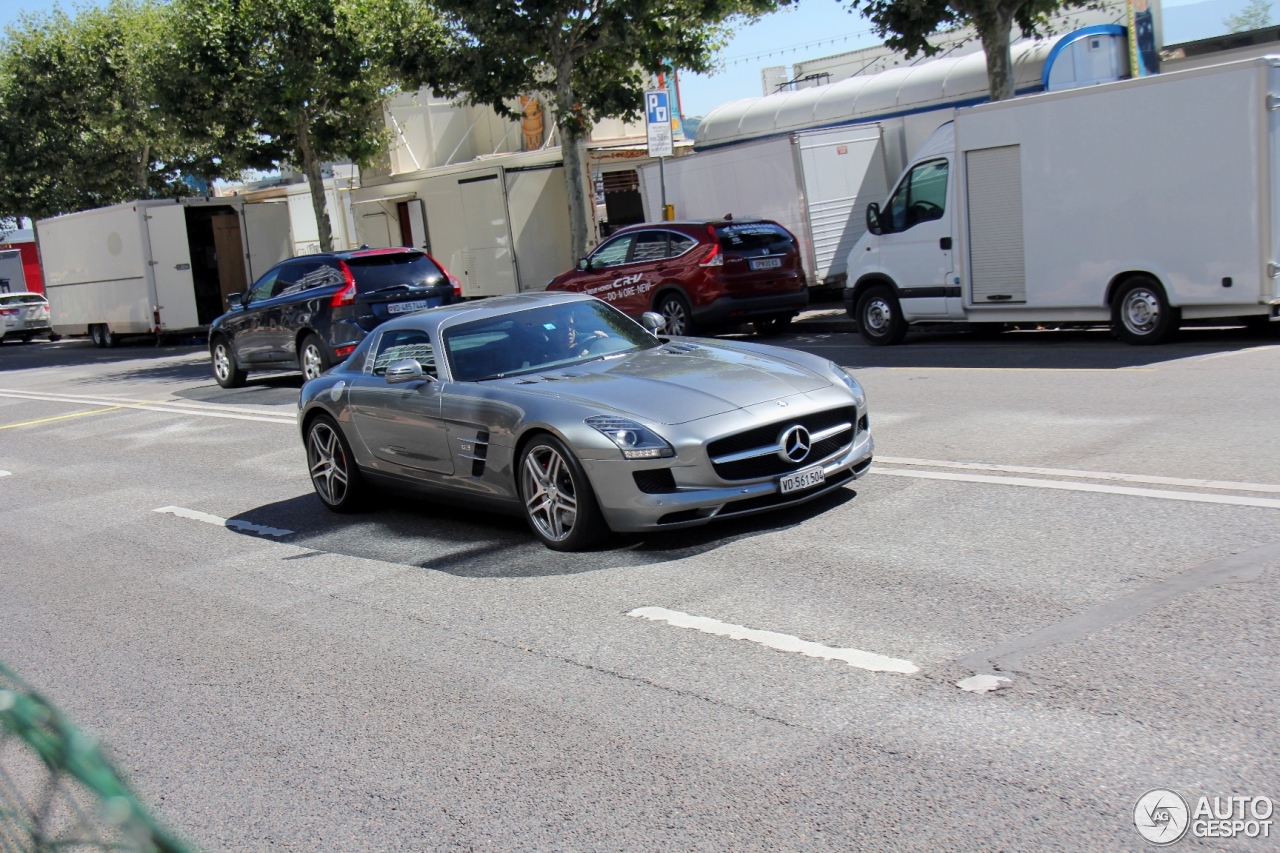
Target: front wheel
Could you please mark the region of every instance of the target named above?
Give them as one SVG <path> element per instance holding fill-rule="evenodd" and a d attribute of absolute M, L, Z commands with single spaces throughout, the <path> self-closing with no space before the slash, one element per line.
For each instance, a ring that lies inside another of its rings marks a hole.
<path fill-rule="evenodd" d="M 1149 345 L 1158 344 L 1168 340 L 1177 329 L 1180 322 L 1180 312 L 1169 305 L 1162 287 L 1154 280 L 1146 276 L 1135 276 L 1124 283 L 1117 292 L 1112 307 L 1112 327 L 1116 336 L 1128 343 L 1138 345 Z"/>
<path fill-rule="evenodd" d="M 580 463 L 561 441 L 550 435 L 541 435 L 532 440 L 521 455 L 519 480 L 520 494 L 527 522 L 534 533 L 549 549 L 560 551 L 579 551 L 596 544 L 608 531 L 591 486 Z"/>
<path fill-rule="evenodd" d="M 330 366 L 327 348 L 316 334 L 309 334 L 304 338 L 299 351 L 299 367 L 306 382 L 321 376 Z"/>
<path fill-rule="evenodd" d="M 364 484 L 349 447 L 336 422 L 327 416 L 320 416 L 313 421 L 307 431 L 306 447 L 309 471 L 316 493 L 327 507 L 336 512 L 352 512 L 359 508 L 363 500 Z"/>
<path fill-rule="evenodd" d="M 680 292 L 670 291 L 661 296 L 655 306 L 655 310 L 663 316 L 666 321 L 664 333 L 674 336 L 686 336 L 694 334 L 695 326 L 688 301 Z"/>
<path fill-rule="evenodd" d="M 907 334 L 908 325 L 903 316 L 899 302 L 891 289 L 884 285 L 876 285 L 866 290 L 857 301 L 856 318 L 859 331 L 866 342 L 873 346 L 895 345 L 901 342 Z"/>
<path fill-rule="evenodd" d="M 219 337 L 214 342 L 211 353 L 211 360 L 215 379 L 222 388 L 236 388 L 242 386 L 245 382 L 247 374 L 238 365 L 229 344 L 225 338 Z"/>

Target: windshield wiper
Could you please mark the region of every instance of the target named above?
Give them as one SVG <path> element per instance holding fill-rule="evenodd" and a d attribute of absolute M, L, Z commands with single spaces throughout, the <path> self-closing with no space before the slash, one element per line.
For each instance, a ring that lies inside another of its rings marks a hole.
<path fill-rule="evenodd" d="M 367 292 L 365 295 L 371 295 L 399 289 L 415 289 L 415 285 L 405 284 L 396 284 Z"/>

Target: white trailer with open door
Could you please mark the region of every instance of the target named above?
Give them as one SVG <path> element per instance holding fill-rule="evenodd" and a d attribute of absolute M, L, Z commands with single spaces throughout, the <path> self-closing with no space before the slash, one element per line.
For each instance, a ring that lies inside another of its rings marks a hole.
<path fill-rule="evenodd" d="M 237 199 L 142 200 L 43 220 L 36 223 L 54 332 L 61 334 L 89 334 L 99 346 L 111 346 L 123 335 L 146 334 L 163 335 L 200 331 L 227 309 L 226 296 L 242 291 L 273 264 L 289 256 L 292 245 L 287 208 L 282 205 L 246 205 Z"/>
<path fill-rule="evenodd" d="M 885 145 L 879 123 L 800 132 L 720 148 L 672 159 L 665 164 L 665 199 L 675 206 L 677 219 L 763 218 L 776 221 L 792 232 L 801 243 L 805 272 L 811 286 L 843 286 L 848 253 L 865 229 L 865 205 L 883 197 L 888 177 Z M 662 176 L 658 164 L 639 167 L 648 220 L 661 220 Z"/>
<path fill-rule="evenodd" d="M 572 266 L 568 222 L 568 205 L 563 166 L 557 150 L 500 156 L 398 176 L 393 180 L 364 186 L 352 192 L 356 226 L 361 242 L 370 247 L 409 246 L 425 249 L 462 283 L 464 298 L 482 297 L 544 289 L 549 280 Z"/>

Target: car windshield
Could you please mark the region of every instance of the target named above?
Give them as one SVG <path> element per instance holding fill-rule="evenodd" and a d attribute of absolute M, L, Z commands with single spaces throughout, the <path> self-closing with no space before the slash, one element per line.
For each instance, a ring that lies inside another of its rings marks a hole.
<path fill-rule="evenodd" d="M 613 355 L 633 352 L 659 345 L 659 340 L 620 312 L 597 299 L 536 307 L 459 325 L 445 331 L 443 338 L 454 378 L 459 381 L 477 381 L 562 367 Z"/>

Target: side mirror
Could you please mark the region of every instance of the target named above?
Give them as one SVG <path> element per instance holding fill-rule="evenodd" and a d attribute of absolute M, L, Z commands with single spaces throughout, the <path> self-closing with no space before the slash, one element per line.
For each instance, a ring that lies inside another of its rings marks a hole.
<path fill-rule="evenodd" d="M 579 259 L 577 263 L 576 267 L 578 271 L 586 271 L 590 269 L 590 260 L 584 257 Z"/>
<path fill-rule="evenodd" d="M 416 381 L 428 380 L 434 381 L 435 377 L 425 372 L 419 362 L 414 359 L 402 359 L 391 364 L 387 369 L 385 375 L 386 384 L 401 384 Z"/>
<path fill-rule="evenodd" d="M 234 308 L 243 307 L 244 293 L 231 293 L 226 296 L 226 300 L 230 308 Z"/>
<path fill-rule="evenodd" d="M 866 224 L 867 230 L 874 235 L 881 235 L 884 231 L 881 221 L 880 214 L 880 208 L 878 203 L 873 202 L 868 205 L 866 212 Z"/>
<path fill-rule="evenodd" d="M 666 326 L 667 322 L 664 316 L 656 312 L 650 311 L 645 311 L 641 317 L 641 325 L 646 329 L 655 335 L 662 331 Z"/>

